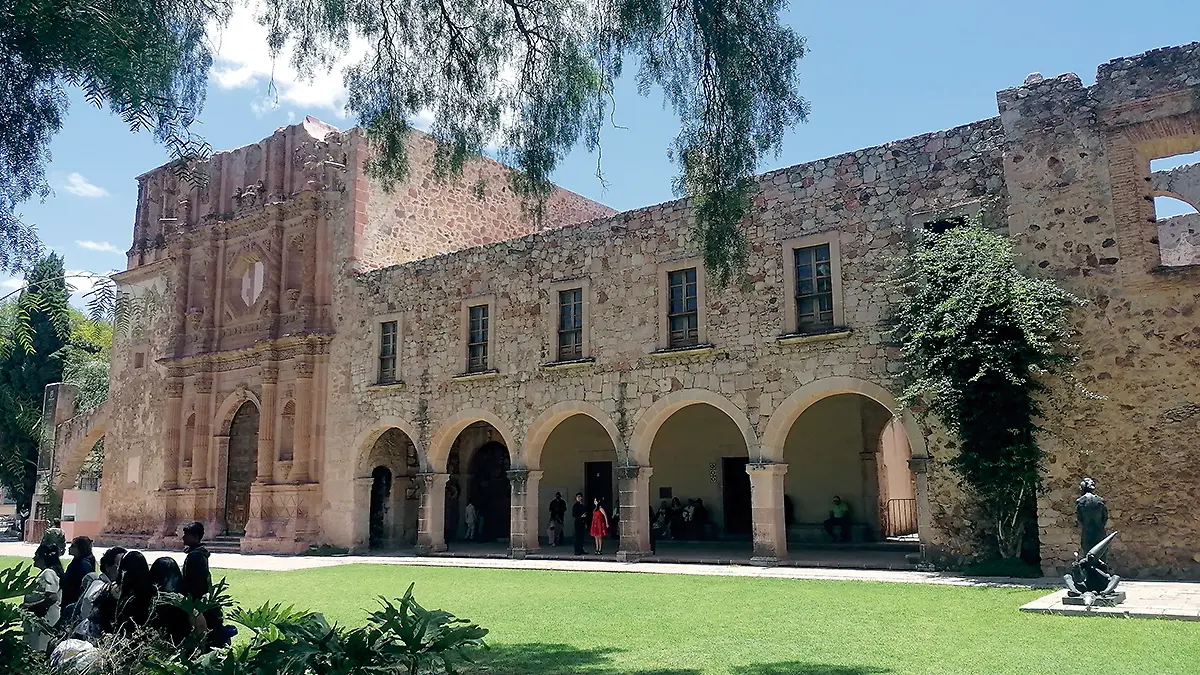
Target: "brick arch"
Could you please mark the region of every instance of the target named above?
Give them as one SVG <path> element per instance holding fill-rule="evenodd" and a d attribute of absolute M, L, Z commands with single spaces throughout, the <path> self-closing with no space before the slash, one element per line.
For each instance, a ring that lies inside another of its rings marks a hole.
<path fill-rule="evenodd" d="M 578 401 L 563 401 L 553 406 L 541 414 L 530 426 L 527 432 L 522 454 L 525 467 L 532 470 L 540 469 L 540 460 L 546 442 L 555 429 L 568 418 L 578 415 L 584 415 L 594 420 L 602 426 L 608 434 L 619 459 L 625 459 L 627 452 L 621 439 L 621 434 L 606 412 L 594 404 Z"/>
<path fill-rule="evenodd" d="M 661 398 L 643 412 L 636 423 L 630 443 L 630 458 L 639 465 L 648 466 L 652 444 L 657 433 L 661 427 L 673 414 L 686 407 L 698 404 L 705 404 L 715 408 L 726 414 L 738 427 L 743 437 L 748 455 L 752 460 L 757 459 L 759 453 L 757 437 L 744 412 L 728 399 L 712 391 L 700 389 L 690 389 L 674 392 Z"/>
<path fill-rule="evenodd" d="M 507 424 L 491 412 L 479 409 L 469 409 L 460 412 L 448 419 L 435 433 L 430 441 L 427 456 L 421 456 L 423 469 L 437 473 L 445 473 L 450 451 L 459 434 L 467 427 L 476 422 L 485 422 L 492 426 L 500 434 L 509 453 L 510 460 L 518 459 L 513 450 L 520 447 L 516 444 L 516 438 Z"/>
<path fill-rule="evenodd" d="M 901 409 L 892 394 L 880 385 L 865 380 L 849 377 L 831 377 L 816 380 L 802 387 L 785 399 L 772 413 L 762 437 L 762 452 L 764 461 L 783 462 L 783 448 L 788 435 L 795 422 L 805 410 L 818 401 L 831 396 L 842 394 L 857 394 L 873 400 L 901 418 L 914 458 L 929 457 L 925 440 L 915 419 L 909 411 Z"/>
<path fill-rule="evenodd" d="M 369 462 L 374 445 L 384 433 L 391 429 L 398 429 L 406 435 L 415 448 L 417 456 L 422 463 L 422 469 L 425 465 L 426 456 L 421 446 L 416 429 L 403 418 L 387 416 L 380 419 L 368 429 L 360 433 L 351 447 L 356 449 L 357 455 L 353 470 L 356 478 L 370 478 L 373 467 Z"/>

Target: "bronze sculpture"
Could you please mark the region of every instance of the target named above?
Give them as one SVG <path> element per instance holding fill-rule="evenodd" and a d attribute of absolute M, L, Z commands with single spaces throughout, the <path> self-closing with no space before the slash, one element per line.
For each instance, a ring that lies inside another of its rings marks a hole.
<path fill-rule="evenodd" d="M 1080 495 L 1075 502 L 1077 516 L 1081 529 L 1081 544 L 1079 556 L 1082 557 L 1105 538 L 1108 515 L 1107 508 L 1103 499 L 1095 493 L 1096 487 L 1095 481 L 1089 477 L 1082 480 L 1080 484 Z"/>
<path fill-rule="evenodd" d="M 1125 593 L 1115 591 L 1121 577 L 1110 572 L 1104 558 L 1118 533 L 1114 532 L 1099 542 L 1085 554 L 1072 563 L 1070 572 L 1063 577 L 1067 588 L 1067 598 L 1063 599 L 1064 604 L 1079 604 L 1090 608 L 1096 604 L 1113 605 L 1123 601 Z"/>

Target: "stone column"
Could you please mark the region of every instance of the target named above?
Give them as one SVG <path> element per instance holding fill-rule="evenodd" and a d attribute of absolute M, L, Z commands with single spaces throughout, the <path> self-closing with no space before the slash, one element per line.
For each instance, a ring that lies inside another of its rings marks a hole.
<path fill-rule="evenodd" d="M 191 488 L 198 489 L 208 487 L 208 468 L 212 439 L 210 430 L 212 413 L 211 408 L 212 376 L 208 373 L 203 373 L 196 378 L 195 387 L 197 397 L 195 434 L 193 444 L 193 460 L 191 480 Z"/>
<path fill-rule="evenodd" d="M 915 495 L 917 511 L 918 536 L 921 546 L 921 554 L 923 560 L 926 554 L 925 547 L 928 543 L 928 537 L 932 529 L 932 515 L 929 502 L 928 469 L 930 458 L 926 457 L 913 457 L 908 461 L 909 468 L 913 473 L 915 488 Z"/>
<path fill-rule="evenodd" d="M 312 420 L 312 404 L 311 399 L 314 367 L 312 361 L 301 361 L 296 364 L 296 374 L 295 397 L 296 407 L 293 446 L 293 460 L 289 480 L 294 483 L 307 483 L 310 479 L 309 472 Z"/>
<path fill-rule="evenodd" d="M 880 515 L 877 453 L 873 451 L 862 451 L 860 455 L 860 460 L 863 491 L 863 525 L 865 541 L 874 541 L 879 538 L 879 513 Z"/>
<path fill-rule="evenodd" d="M 427 554 L 446 551 L 444 526 L 446 490 L 449 473 L 422 473 L 417 475 L 421 480 L 421 502 L 418 526 L 418 535 L 417 552 Z"/>
<path fill-rule="evenodd" d="M 276 453 L 275 436 L 276 420 L 278 370 L 274 363 L 268 362 L 263 364 L 261 377 L 262 381 L 261 409 L 259 419 L 257 458 L 256 483 L 269 484 L 273 482 L 274 464 Z"/>
<path fill-rule="evenodd" d="M 531 552 L 537 552 L 540 548 L 540 535 L 541 531 L 539 526 L 540 506 L 540 481 L 543 475 L 542 470 L 528 470 L 527 475 L 525 493 L 525 510 L 527 526 L 526 551 Z"/>
<path fill-rule="evenodd" d="M 527 484 L 529 471 L 524 469 L 514 469 L 507 472 L 511 490 L 510 505 L 510 526 L 509 549 L 510 557 L 517 558 L 524 558 L 528 551 L 527 541 L 530 535 L 536 540 L 537 530 L 535 522 L 531 534 L 527 519 L 528 514 L 527 503 Z"/>
<path fill-rule="evenodd" d="M 619 560 L 631 562 L 651 554 L 649 523 L 649 481 L 653 468 L 646 466 L 624 466 L 617 469 L 620 500 L 620 545 L 617 555 Z"/>
<path fill-rule="evenodd" d="M 177 374 L 172 374 L 167 383 L 166 430 L 166 438 L 164 462 L 164 476 L 162 484 L 162 490 L 173 490 L 179 487 L 178 480 L 180 459 L 183 382 Z"/>
<path fill-rule="evenodd" d="M 782 463 L 750 463 L 745 467 L 750 478 L 753 527 L 753 552 L 751 563 L 763 565 L 773 565 L 787 558 L 787 534 L 784 507 L 784 478 L 789 465 Z"/>

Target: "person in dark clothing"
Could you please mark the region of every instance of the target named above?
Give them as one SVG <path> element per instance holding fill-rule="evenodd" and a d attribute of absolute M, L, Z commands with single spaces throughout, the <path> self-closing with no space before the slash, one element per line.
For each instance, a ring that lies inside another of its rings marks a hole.
<path fill-rule="evenodd" d="M 99 628 L 102 633 L 117 633 L 128 635 L 139 627 L 148 624 L 156 599 L 157 591 L 151 581 L 149 569 L 144 556 L 139 551 L 130 551 L 123 556 L 119 565 L 118 578 L 97 601 L 97 609 L 99 617 Z"/>
<path fill-rule="evenodd" d="M 183 527 L 183 540 L 186 556 L 182 571 L 183 581 L 182 593 L 194 600 L 200 600 L 211 590 L 212 582 L 209 561 L 210 553 L 203 545 L 204 528 L 202 523 L 194 522 Z M 229 644 L 230 638 L 224 629 L 221 609 L 217 607 L 204 612 L 202 616 L 201 629 L 207 631 L 208 643 L 211 647 L 222 647 Z"/>
<path fill-rule="evenodd" d="M 93 555 L 92 542 L 87 536 L 81 536 L 76 538 L 71 542 L 69 550 L 73 558 L 67 567 L 61 583 L 62 605 L 64 609 L 64 616 L 73 616 L 73 606 L 79 599 L 83 591 L 82 585 L 84 578 L 96 570 L 96 561 Z"/>
<path fill-rule="evenodd" d="M 707 540 L 709 532 L 709 514 L 701 498 L 696 498 L 693 514 L 693 524 L 699 540 Z"/>
<path fill-rule="evenodd" d="M 588 522 L 589 510 L 584 501 L 583 493 L 576 493 L 575 502 L 572 506 L 572 515 L 574 523 L 574 551 L 576 555 L 584 555 L 584 544 L 588 534 Z"/>
<path fill-rule="evenodd" d="M 557 524 L 554 536 L 556 540 L 548 543 L 554 547 L 562 544 L 563 535 L 563 531 L 565 524 L 565 516 L 567 508 L 566 502 L 562 497 L 560 492 L 556 492 L 555 497 L 550 504 L 549 509 L 549 513 L 552 521 Z"/>
<path fill-rule="evenodd" d="M 649 538 L 651 553 L 656 555 L 656 547 L 657 539 L 655 527 L 655 512 L 652 506 L 648 507 L 649 517 Z"/>
<path fill-rule="evenodd" d="M 179 645 L 193 632 L 193 624 L 190 617 L 186 611 L 173 605 L 160 602 L 155 609 L 153 625 L 164 633 L 173 644 Z M 181 594 L 183 587 L 183 575 L 175 560 L 165 556 L 157 559 L 150 568 L 151 579 L 159 594 Z"/>

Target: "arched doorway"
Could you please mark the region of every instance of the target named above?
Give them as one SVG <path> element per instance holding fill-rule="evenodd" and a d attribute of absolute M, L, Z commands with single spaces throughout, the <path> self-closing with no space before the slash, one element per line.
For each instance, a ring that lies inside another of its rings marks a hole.
<path fill-rule="evenodd" d="M 446 490 L 445 517 L 444 523 L 446 542 L 468 539 L 466 519 L 467 505 L 472 503 L 478 521 L 476 541 L 490 541 L 509 538 L 511 491 L 507 474 L 510 467 L 510 456 L 499 432 L 487 422 L 476 422 L 463 429 L 454 442 L 449 454 L 447 464 L 448 481 Z"/>
<path fill-rule="evenodd" d="M 366 459 L 364 471 L 370 470 L 370 506 L 367 512 L 369 547 L 374 550 L 387 549 L 414 545 L 417 539 L 420 502 L 415 477 L 419 471 L 419 462 L 415 446 L 410 437 L 401 429 L 393 427 L 386 430 L 376 439 Z"/>
<path fill-rule="evenodd" d="M 550 506 L 557 492 L 561 494 L 567 508 L 560 542 L 570 545 L 573 535 L 573 524 L 570 514 L 577 493 L 584 493 L 586 504 L 591 505 L 593 498 L 600 498 L 611 518 L 617 514 L 617 483 L 614 472 L 619 460 L 609 433 L 600 422 L 587 414 L 579 413 L 559 422 L 547 437 L 540 453 L 541 478 L 539 486 L 538 512 L 536 518 L 539 536 L 545 537 L 550 525 Z M 614 539 L 619 535 L 615 526 L 610 533 Z"/>
<path fill-rule="evenodd" d="M 752 533 L 752 519 L 750 478 L 746 471 L 749 455 L 745 438 L 737 423 L 722 410 L 710 404 L 698 401 L 679 408 L 664 421 L 654 435 L 649 457 L 653 472 L 650 479 L 650 501 L 656 512 L 667 510 L 666 517 L 655 517 L 658 540 L 706 540 L 717 539 L 750 542 Z M 691 504 L 694 516 L 689 521 L 682 511 Z"/>
<path fill-rule="evenodd" d="M 245 401 L 238 409 L 231 421 L 229 431 L 228 458 L 225 504 L 225 516 L 226 530 L 228 534 L 243 535 L 249 518 L 250 490 L 256 474 L 259 419 L 259 411 L 252 401 Z"/>
<path fill-rule="evenodd" d="M 887 440 L 892 456 L 888 458 L 887 471 L 893 473 L 898 470 L 899 452 L 907 452 L 907 442 L 902 446 L 894 446 L 895 439 L 883 439 L 883 432 L 894 417 L 886 407 L 866 396 L 854 393 L 837 393 L 820 399 L 808 406 L 792 423 L 783 446 L 783 460 L 790 467 L 784 479 L 785 501 L 785 523 L 791 540 L 800 543 L 815 543 L 847 539 L 858 542 L 878 540 L 883 535 L 884 507 L 880 499 L 880 452 L 883 440 Z M 825 525 L 835 496 L 848 506 L 848 529 L 841 523 L 831 524 L 834 534 L 830 535 Z M 910 499 L 911 517 L 903 515 L 916 526 L 915 499 Z M 903 439 L 904 433 L 902 425 L 897 430 Z M 907 472 L 907 456 L 902 463 Z M 893 476 L 898 484 L 901 477 Z"/>
<path fill-rule="evenodd" d="M 510 465 L 507 448 L 500 443 L 494 441 L 485 444 L 475 451 L 471 457 L 469 489 L 467 495 L 468 503 L 473 503 L 478 514 L 487 516 L 480 519 L 478 540 L 486 542 L 508 538 L 510 526 L 509 512 L 511 503 L 511 493 L 507 475 Z"/>
<path fill-rule="evenodd" d="M 371 550 L 378 550 L 386 547 L 390 540 L 388 524 L 393 480 L 391 471 L 387 467 L 379 466 L 373 470 L 370 502 L 369 529 L 369 546 Z"/>

